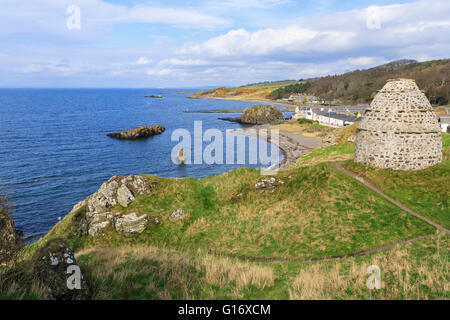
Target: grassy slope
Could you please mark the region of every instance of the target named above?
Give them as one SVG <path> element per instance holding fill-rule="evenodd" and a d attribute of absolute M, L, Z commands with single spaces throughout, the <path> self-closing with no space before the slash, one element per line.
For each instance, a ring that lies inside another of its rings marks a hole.
<path fill-rule="evenodd" d="M 365 176 L 379 187 L 386 193 L 421 214 L 440 224 L 450 230 L 450 210 L 449 205 L 450 191 L 449 187 L 450 183 L 450 160 L 449 156 L 450 142 L 450 134 L 443 134 L 444 161 L 440 164 L 428 169 L 415 172 L 406 172 L 376 169 L 351 162 L 344 164 L 347 168 Z"/>
<path fill-rule="evenodd" d="M 359 258 L 346 258 L 335 261 L 305 262 L 248 261 L 232 258 L 230 253 L 253 257 L 274 257 L 299 259 L 344 254 L 412 238 L 419 235 L 435 233 L 435 229 L 422 221 L 403 212 L 356 181 L 351 179 L 322 162 L 334 157 L 351 155 L 353 147 L 350 143 L 316 150 L 299 161 L 299 167 L 278 174 L 285 183 L 272 194 L 262 193 L 253 187 L 259 176 L 259 171 L 247 169 L 235 170 L 223 175 L 201 179 L 171 179 L 157 178 L 160 184 L 150 196 L 141 197 L 128 209 L 116 207 L 118 211 L 139 211 L 160 219 L 162 225 L 149 227 L 141 236 L 129 238 L 119 236 L 112 229 L 104 238 L 94 239 L 89 237 L 77 238 L 71 232 L 71 215 L 67 216 L 41 241 L 26 248 L 22 259 L 25 265 L 38 247 L 50 238 L 65 237 L 74 248 L 80 264 L 93 288 L 95 298 L 103 299 L 114 298 L 246 298 L 250 299 L 265 298 L 287 299 L 292 298 L 450 298 L 448 284 L 449 241 L 447 236 L 438 235 L 404 247 Z M 43 293 L 28 270 L 19 282 L 0 283 L 0 298 L 16 297 L 40 298 Z M 372 264 L 380 265 L 384 289 L 370 292 L 365 286 L 367 267 Z M 448 166 L 443 165 L 440 176 L 432 168 L 421 172 L 428 176 L 426 188 L 439 188 L 441 176 L 448 178 Z M 177 207 L 190 211 L 190 218 L 171 224 L 167 218 Z M 398 184 L 397 190 L 408 190 L 409 184 Z M 239 192 L 245 194 L 243 199 L 235 197 Z M 420 200 L 420 191 L 413 197 Z M 448 146 L 448 136 L 443 144 Z"/>

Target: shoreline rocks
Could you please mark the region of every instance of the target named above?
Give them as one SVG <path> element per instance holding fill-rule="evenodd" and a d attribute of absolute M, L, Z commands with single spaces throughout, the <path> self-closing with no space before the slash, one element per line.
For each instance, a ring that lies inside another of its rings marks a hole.
<path fill-rule="evenodd" d="M 151 127 L 147 126 L 142 126 L 138 128 L 121 131 L 107 134 L 108 137 L 124 140 L 134 140 L 146 138 L 163 133 L 165 130 L 164 126 L 156 125 Z"/>
<path fill-rule="evenodd" d="M 10 215 L 11 206 L 9 204 L 9 199 L 0 195 L 0 265 L 14 259 L 16 255 L 22 246 L 22 242 L 21 233 L 15 227 L 14 221 Z"/>

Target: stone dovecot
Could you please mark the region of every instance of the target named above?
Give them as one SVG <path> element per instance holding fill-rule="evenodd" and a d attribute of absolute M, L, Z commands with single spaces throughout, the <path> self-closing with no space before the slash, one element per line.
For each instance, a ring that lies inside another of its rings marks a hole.
<path fill-rule="evenodd" d="M 383 88 L 378 92 L 370 106 L 365 112 L 361 122 L 357 129 L 355 156 L 355 161 L 375 167 L 398 170 L 420 170 L 442 162 L 442 139 L 437 118 L 429 102 L 424 93 L 420 91 L 414 80 L 410 79 L 389 80 Z"/>

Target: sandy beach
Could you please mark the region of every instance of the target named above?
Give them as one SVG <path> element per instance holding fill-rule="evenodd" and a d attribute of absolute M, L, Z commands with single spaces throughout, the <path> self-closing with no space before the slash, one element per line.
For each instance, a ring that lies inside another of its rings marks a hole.
<path fill-rule="evenodd" d="M 284 169 L 295 164 L 299 158 L 316 148 L 321 147 L 322 143 L 320 139 L 316 138 L 305 137 L 300 134 L 295 134 L 290 132 L 279 130 L 279 137 L 278 141 L 270 137 L 270 130 L 273 130 L 271 124 L 267 124 L 263 125 L 258 125 L 242 129 L 237 129 L 232 132 L 249 136 L 256 136 L 267 139 L 267 141 L 274 144 L 282 151 L 284 158 L 279 168 L 280 169 Z M 263 135 L 260 134 L 260 130 L 267 129 L 269 134 L 267 138 Z"/>

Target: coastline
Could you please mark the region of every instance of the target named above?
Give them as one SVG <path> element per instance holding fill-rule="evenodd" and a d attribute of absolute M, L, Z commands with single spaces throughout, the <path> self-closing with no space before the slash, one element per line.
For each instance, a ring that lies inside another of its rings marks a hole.
<path fill-rule="evenodd" d="M 284 159 L 279 165 L 279 169 L 284 169 L 295 164 L 299 158 L 305 155 L 314 149 L 322 146 L 322 143 L 320 139 L 306 137 L 281 130 L 279 132 L 279 141 L 272 141 L 271 137 L 262 137 L 269 143 L 273 144 L 283 153 Z M 284 103 L 278 103 L 268 100 L 258 100 L 246 99 L 214 97 L 198 97 L 190 96 L 187 98 L 196 99 L 229 100 L 234 101 L 242 101 L 260 103 L 269 103 L 273 105 L 280 105 L 287 109 L 285 111 L 290 112 L 295 111 L 296 105 Z M 233 133 L 249 136 L 257 136 L 259 139 L 259 130 L 263 129 L 267 129 L 273 125 L 271 124 L 266 124 L 262 125 L 255 125 L 250 127 L 232 130 Z"/>
<path fill-rule="evenodd" d="M 283 161 L 279 165 L 279 169 L 285 169 L 295 164 L 299 158 L 316 148 L 320 147 L 322 143 L 319 139 L 306 137 L 279 130 L 279 137 L 278 141 L 272 140 L 270 135 L 268 136 L 261 137 L 260 130 L 267 129 L 270 131 L 271 124 L 265 124 L 263 125 L 257 125 L 246 128 L 233 130 L 232 132 L 236 134 L 240 134 L 248 136 L 255 136 L 262 139 L 263 138 L 269 143 L 274 144 L 283 153 L 284 157 Z"/>
<path fill-rule="evenodd" d="M 287 103 L 283 102 L 274 102 L 273 100 L 263 99 L 262 98 L 258 99 L 243 99 L 228 97 L 197 97 L 192 94 L 192 95 L 188 96 L 188 98 L 193 99 L 203 99 L 220 100 L 239 101 L 252 102 L 262 104 L 267 104 L 283 106 L 286 109 L 285 112 L 294 112 L 297 105 Z"/>

